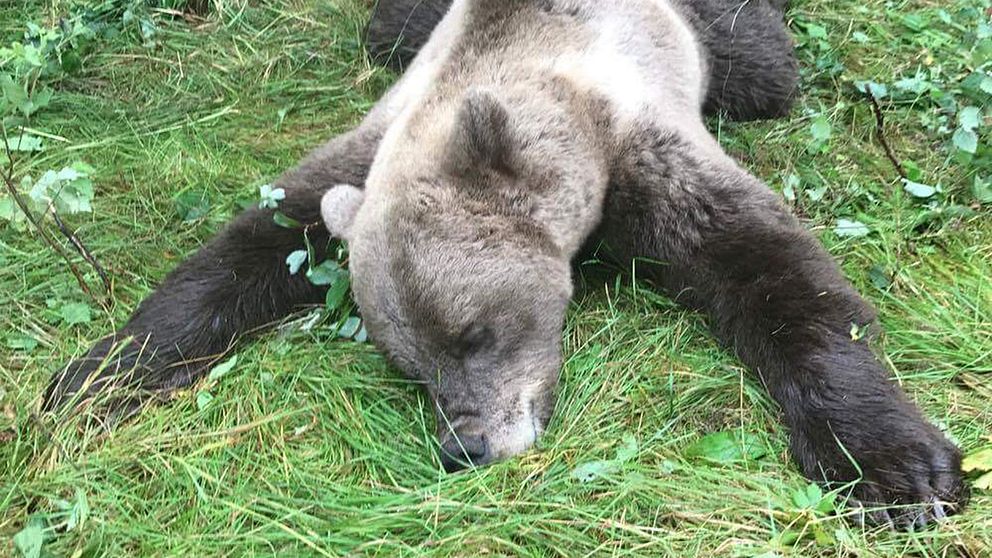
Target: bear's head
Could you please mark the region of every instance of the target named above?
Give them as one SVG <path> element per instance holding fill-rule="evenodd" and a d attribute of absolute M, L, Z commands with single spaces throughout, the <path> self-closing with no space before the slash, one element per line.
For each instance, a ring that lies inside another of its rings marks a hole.
<path fill-rule="evenodd" d="M 450 471 L 505 458 L 528 449 L 546 426 L 552 411 L 561 360 L 561 331 L 572 287 L 569 260 L 534 216 L 526 190 L 533 186 L 526 170 L 515 167 L 513 142 L 502 106 L 489 94 L 472 95 L 454 111 L 453 125 L 445 129 L 444 153 L 436 165 L 395 165 L 375 178 L 365 191 L 346 184 L 333 187 L 322 199 L 322 213 L 329 232 L 347 241 L 354 296 L 373 342 L 407 375 L 423 383 L 435 404 L 442 463 Z"/>

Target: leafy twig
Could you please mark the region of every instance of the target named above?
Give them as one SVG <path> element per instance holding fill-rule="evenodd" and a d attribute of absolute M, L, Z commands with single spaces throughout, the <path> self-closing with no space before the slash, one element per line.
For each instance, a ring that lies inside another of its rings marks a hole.
<path fill-rule="evenodd" d="M 74 276 L 83 292 L 104 309 L 109 311 L 109 302 L 98 298 L 91 290 L 77 267 L 62 247 L 54 241 L 34 215 L 28 206 L 20 196 L 13 179 L 14 175 L 14 158 L 9 144 L 6 127 L 2 127 L 5 152 L 8 159 L 8 167 L 4 170 L 0 171 L 0 175 L 11 197 L 18 207 L 48 246 L 66 262 L 71 272 Z"/>
<path fill-rule="evenodd" d="M 878 139 L 889 159 L 899 175 L 904 180 L 908 178 L 901 164 L 894 153 L 886 139 L 884 127 L 884 117 L 877 99 L 871 91 L 869 85 L 865 84 L 863 91 L 867 96 L 871 103 L 876 122 L 876 128 Z"/>

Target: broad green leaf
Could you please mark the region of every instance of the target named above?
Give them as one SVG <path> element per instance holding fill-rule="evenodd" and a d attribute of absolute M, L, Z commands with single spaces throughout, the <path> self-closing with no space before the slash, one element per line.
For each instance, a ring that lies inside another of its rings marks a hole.
<path fill-rule="evenodd" d="M 980 177 L 976 175 L 973 182 L 972 189 L 972 193 L 975 199 L 981 203 L 992 203 L 992 181 L 988 180 L 984 180 Z M 2 218 L 2 212 L 0 212 L 0 218 Z"/>
<path fill-rule="evenodd" d="M 7 102 L 15 107 L 19 109 L 28 102 L 27 92 L 21 84 L 15 82 L 11 76 L 6 74 L 0 74 L 0 91 Z"/>
<path fill-rule="evenodd" d="M 8 144 L 11 151 L 18 152 L 32 152 L 41 151 L 43 148 L 43 142 L 42 138 L 30 135 L 25 133 L 9 139 Z"/>
<path fill-rule="evenodd" d="M 809 483 L 804 488 L 794 491 L 792 499 L 795 506 L 801 509 L 812 509 L 819 503 L 823 496 L 822 490 L 816 483 Z"/>
<path fill-rule="evenodd" d="M 62 169 L 54 173 L 54 178 L 53 180 L 55 183 L 67 181 L 73 181 L 85 175 L 76 169 L 71 167 L 63 167 Z"/>
<path fill-rule="evenodd" d="M 818 116 L 812 123 L 810 127 L 810 131 L 815 141 L 824 142 L 830 139 L 832 132 L 831 123 L 823 116 Z"/>
<path fill-rule="evenodd" d="M 598 460 L 585 463 L 578 466 L 572 471 L 571 476 L 583 483 L 587 483 L 607 475 L 616 471 L 619 466 L 614 460 Z"/>
<path fill-rule="evenodd" d="M 980 490 L 988 490 L 992 489 L 992 471 L 981 476 L 973 483 L 974 487 Z"/>
<path fill-rule="evenodd" d="M 823 39 L 827 38 L 827 32 L 826 28 L 820 25 L 812 23 L 804 25 L 805 29 L 805 33 L 811 38 Z"/>
<path fill-rule="evenodd" d="M 335 310 L 341 307 L 345 300 L 348 291 L 350 287 L 350 276 L 346 273 L 340 275 L 331 285 L 327 292 L 325 299 L 325 304 L 328 309 Z"/>
<path fill-rule="evenodd" d="M 343 338 L 353 338 L 359 331 L 362 324 L 361 319 L 355 316 L 349 316 L 338 329 L 338 335 Z"/>
<path fill-rule="evenodd" d="M 82 489 L 77 488 L 75 494 L 76 498 L 68 514 L 66 529 L 70 531 L 84 524 L 88 516 L 90 510 L 86 494 Z"/>
<path fill-rule="evenodd" d="M 807 197 L 813 202 L 817 202 L 821 201 L 824 197 L 827 191 L 827 187 L 828 186 L 824 185 L 817 188 L 809 189 L 805 190 Z"/>
<path fill-rule="evenodd" d="M 832 492 L 831 492 L 824 495 L 820 502 L 815 506 L 815 510 L 822 515 L 826 515 L 832 513 L 836 510 L 836 504 L 837 494 Z"/>
<path fill-rule="evenodd" d="M 28 197 L 33 202 L 34 210 L 44 215 L 49 212 L 49 205 L 53 205 L 60 214 L 74 214 L 92 211 L 91 203 L 94 197 L 94 186 L 87 173 L 93 169 L 85 165 L 78 164 L 69 167 L 65 167 L 58 171 L 49 170 L 44 173 L 34 182 L 29 176 L 23 177 L 21 185 L 22 189 L 28 191 Z"/>
<path fill-rule="evenodd" d="M 43 519 L 35 517 L 28 521 L 24 528 L 13 536 L 14 546 L 19 550 L 23 558 L 40 558 L 45 535 L 44 534 L 45 524 Z"/>
<path fill-rule="evenodd" d="M 288 216 L 281 212 L 277 211 L 273 213 L 273 219 L 276 224 L 281 227 L 291 229 L 301 228 L 304 226 L 300 222 Z"/>
<path fill-rule="evenodd" d="M 982 21 L 978 24 L 976 32 L 976 36 L 979 41 L 983 41 L 987 39 L 992 38 L 992 24 L 985 21 Z"/>
<path fill-rule="evenodd" d="M 214 396 L 210 392 L 206 391 L 201 391 L 197 393 L 196 402 L 198 410 L 202 411 L 206 409 L 212 402 L 214 400 Z"/>
<path fill-rule="evenodd" d="M 55 205 L 57 210 L 63 214 L 72 214 L 92 212 L 92 208 L 91 203 L 94 197 L 94 189 L 92 181 L 87 178 L 80 177 L 63 184 L 59 190 L 55 199 Z"/>
<path fill-rule="evenodd" d="M 784 197 L 789 201 L 795 201 L 797 188 L 800 186 L 800 178 L 794 174 L 790 174 L 785 179 L 782 192 Z"/>
<path fill-rule="evenodd" d="M 815 522 L 808 525 L 813 534 L 815 540 L 818 546 L 825 547 L 835 546 L 836 540 L 832 534 L 826 529 L 822 523 Z"/>
<path fill-rule="evenodd" d="M 289 254 L 286 259 L 286 263 L 289 269 L 289 273 L 292 275 L 296 275 L 302 266 L 306 261 L 308 257 L 308 254 L 306 250 L 296 250 Z"/>
<path fill-rule="evenodd" d="M 918 74 L 911 78 L 904 78 L 896 81 L 893 85 L 897 89 L 919 95 L 925 93 L 931 86 L 930 82 L 924 78 L 921 74 Z"/>
<path fill-rule="evenodd" d="M 721 464 L 726 464 L 749 460 L 755 460 L 767 454 L 767 449 L 761 442 L 760 438 L 755 435 L 734 430 L 714 433 L 704 436 L 686 448 L 684 453 L 687 457 L 698 458 Z"/>
<path fill-rule="evenodd" d="M 82 66 L 82 57 L 75 51 L 65 52 L 61 57 L 61 69 L 67 74 L 73 74 L 79 71 Z"/>
<path fill-rule="evenodd" d="M 932 186 L 931 186 L 906 179 L 904 182 L 904 190 L 908 193 L 917 198 L 926 199 L 931 197 L 938 191 Z"/>
<path fill-rule="evenodd" d="M 37 339 L 23 334 L 13 334 L 6 338 L 5 343 L 8 348 L 29 352 L 35 349 L 39 343 Z"/>
<path fill-rule="evenodd" d="M 599 460 L 593 461 L 577 466 L 573 471 L 571 476 L 584 483 L 617 471 L 620 469 L 623 464 L 636 458 L 639 451 L 638 443 L 635 437 L 630 434 L 625 434 L 621 445 L 617 449 L 615 458 L 611 460 Z"/>
<path fill-rule="evenodd" d="M 63 322 L 69 325 L 75 325 L 89 322 L 91 319 L 91 311 L 88 305 L 84 303 L 69 303 L 62 306 L 59 312 Z"/>
<path fill-rule="evenodd" d="M 811 482 L 804 487 L 793 491 L 792 496 L 793 504 L 798 508 L 804 510 L 813 510 L 819 514 L 825 515 L 835 510 L 836 493 L 824 493 L 820 486 Z"/>
<path fill-rule="evenodd" d="M 40 67 L 44 65 L 43 57 L 41 51 L 33 45 L 29 44 L 24 45 L 23 56 L 23 60 L 28 64 L 35 67 Z"/>
<path fill-rule="evenodd" d="M 975 131 L 959 127 L 955 132 L 952 138 L 952 141 L 955 147 L 961 151 L 972 154 L 976 153 L 978 145 L 978 137 Z"/>
<path fill-rule="evenodd" d="M 888 96 L 888 89 L 886 85 L 871 81 L 855 81 L 854 84 L 859 93 L 864 93 L 866 88 L 870 91 L 871 95 L 878 99 L 883 99 Z"/>
<path fill-rule="evenodd" d="M 208 376 L 208 381 L 217 381 L 230 372 L 234 368 L 237 363 L 238 359 L 237 355 L 235 355 L 212 368 Z"/>
<path fill-rule="evenodd" d="M 56 182 L 57 174 L 53 171 L 47 171 L 34 183 L 30 176 L 25 176 L 22 180 L 21 187 L 28 190 L 28 196 L 34 204 L 36 209 L 42 212 L 46 211 L 51 199 L 49 191 Z"/>
<path fill-rule="evenodd" d="M 992 76 L 986 75 L 982 80 L 979 86 L 980 89 L 986 93 L 992 94 Z"/>
<path fill-rule="evenodd" d="M 625 434 L 623 437 L 623 443 L 620 448 L 618 448 L 615 459 L 619 462 L 626 462 L 632 460 L 638 455 L 639 449 L 637 440 L 632 434 Z"/>
<path fill-rule="evenodd" d="M 868 275 L 870 280 L 875 287 L 879 289 L 887 289 L 891 284 L 891 280 L 889 275 L 881 265 L 875 265 L 869 270 Z"/>
<path fill-rule="evenodd" d="M 361 343 L 365 343 L 368 339 L 368 334 L 364 324 L 364 322 L 361 327 L 357 333 L 352 338 L 354 342 Z"/>
<path fill-rule="evenodd" d="M 23 220 L 25 218 L 17 204 L 11 197 L 7 196 L 3 197 L 0 197 L 0 220 L 14 222 Z"/>
<path fill-rule="evenodd" d="M 919 13 L 909 13 L 902 16 L 902 22 L 906 27 L 915 32 L 920 32 L 925 30 L 928 25 L 928 19 L 925 14 Z"/>
<path fill-rule="evenodd" d="M 48 106 L 54 90 L 48 88 L 37 89 L 30 95 L 26 88 L 21 84 L 16 82 L 8 75 L 0 75 L 0 89 L 6 102 L 15 107 L 26 119 L 39 110 Z"/>
<path fill-rule="evenodd" d="M 843 219 L 838 219 L 834 231 L 837 236 L 848 238 L 854 238 L 867 236 L 871 232 L 868 226 L 858 221 Z"/>
<path fill-rule="evenodd" d="M 54 93 L 55 92 L 51 89 L 47 87 L 35 92 L 31 98 L 31 114 L 25 114 L 25 116 L 29 116 L 35 112 L 48 106 Z"/>
<path fill-rule="evenodd" d="M 778 545 L 785 547 L 790 547 L 795 545 L 799 540 L 801 536 L 801 532 L 796 530 L 795 528 L 788 528 L 781 532 L 781 533 L 778 537 Z"/>
<path fill-rule="evenodd" d="M 174 204 L 177 214 L 183 222 L 189 222 L 196 221 L 205 217 L 209 214 L 211 203 L 208 193 L 204 191 L 194 191 L 188 190 L 179 194 L 174 200 Z"/>
<path fill-rule="evenodd" d="M 957 115 L 959 126 L 966 130 L 975 130 L 981 125 L 981 109 L 973 106 L 969 106 L 961 109 Z"/>
<path fill-rule="evenodd" d="M 347 272 L 341 269 L 339 264 L 332 260 L 326 260 L 318 265 L 309 269 L 306 276 L 312 284 L 319 286 L 324 286 L 331 285 L 340 280 L 342 277 L 347 275 Z"/>
<path fill-rule="evenodd" d="M 95 170 L 92 166 L 87 163 L 80 161 L 76 161 L 69 167 L 81 176 L 89 176 L 93 174 Z"/>
<path fill-rule="evenodd" d="M 905 160 L 901 162 L 902 166 L 906 173 L 908 179 L 914 181 L 920 181 L 923 175 L 923 171 L 915 161 L 909 160 Z"/>
<path fill-rule="evenodd" d="M 992 471 L 992 447 L 979 450 L 968 455 L 963 460 L 961 466 L 965 472 L 978 471 Z"/>

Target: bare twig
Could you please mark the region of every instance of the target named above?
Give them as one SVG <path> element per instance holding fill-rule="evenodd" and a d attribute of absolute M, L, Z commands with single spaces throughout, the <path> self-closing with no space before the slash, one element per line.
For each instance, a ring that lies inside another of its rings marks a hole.
<path fill-rule="evenodd" d="M 869 85 L 864 85 L 864 91 L 871 103 L 876 121 L 876 128 L 878 139 L 884 150 L 888 158 L 901 178 L 906 180 L 907 176 L 901 164 L 894 153 L 886 139 L 884 127 L 884 117 L 877 99 L 871 91 Z"/>
<path fill-rule="evenodd" d="M 66 226 L 57 212 L 55 207 L 52 204 L 49 209 L 58 228 L 65 238 L 71 242 L 73 246 L 83 259 L 91 265 L 97 272 L 102 282 L 108 297 L 112 294 L 112 285 L 106 272 L 99 262 L 76 235 Z"/>
<path fill-rule="evenodd" d="M 28 206 L 20 196 L 13 179 L 14 175 L 14 160 L 5 127 L 0 126 L 2 130 L 5 152 L 8 159 L 8 165 L 6 170 L 0 171 L 0 175 L 11 197 L 47 245 L 66 262 L 71 272 L 76 279 L 82 291 L 104 309 L 109 311 L 109 303 L 96 297 L 87 284 L 80 271 L 62 247 L 54 241 L 34 215 Z"/>

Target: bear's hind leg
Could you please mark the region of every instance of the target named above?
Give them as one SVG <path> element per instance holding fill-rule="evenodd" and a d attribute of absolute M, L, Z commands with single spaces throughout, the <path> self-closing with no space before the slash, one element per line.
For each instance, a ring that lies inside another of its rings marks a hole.
<path fill-rule="evenodd" d="M 795 97 L 799 77 L 793 42 L 784 22 L 781 8 L 764 0 L 705 0 L 701 1 L 683 1 L 685 11 L 707 53 L 710 67 L 705 109 L 707 114 L 715 114 L 721 111 L 734 120 L 742 121 L 780 117 L 789 113 Z"/>
<path fill-rule="evenodd" d="M 376 62 L 400 71 L 407 68 L 421 48 L 427 41 L 434 29 L 441 20 L 451 4 L 453 0 L 378 0 L 373 9 L 365 34 L 365 45 L 370 56 Z"/>

